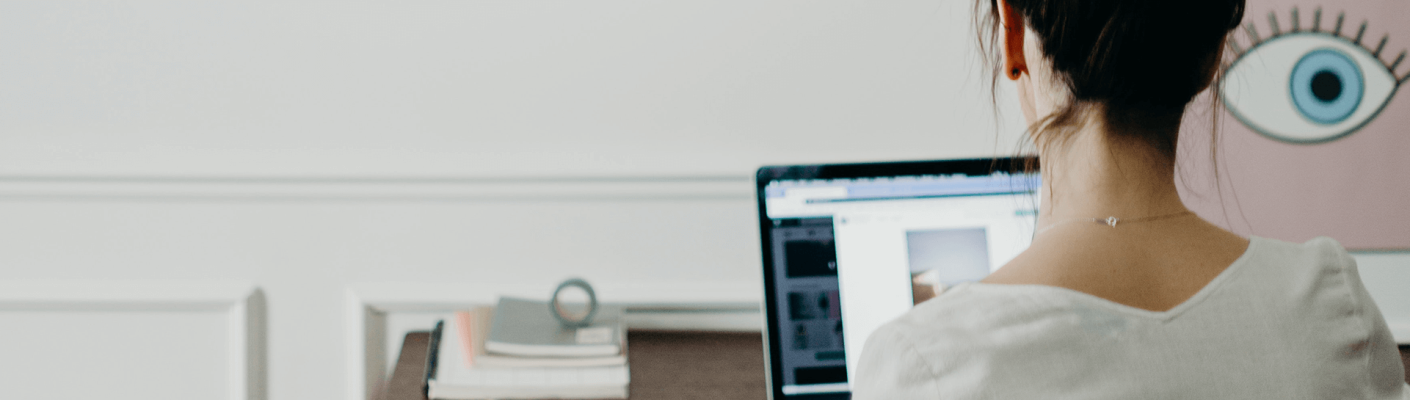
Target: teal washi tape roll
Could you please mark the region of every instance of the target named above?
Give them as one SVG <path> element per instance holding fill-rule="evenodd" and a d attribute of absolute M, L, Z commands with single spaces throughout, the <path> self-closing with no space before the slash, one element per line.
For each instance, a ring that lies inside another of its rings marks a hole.
<path fill-rule="evenodd" d="M 598 309 L 598 303 L 593 288 L 585 280 L 577 278 L 571 278 L 561 283 L 554 292 L 549 304 L 551 313 L 566 327 L 573 328 L 589 326 Z M 559 297 L 564 290 L 572 287 L 576 287 L 585 291 L 588 297 L 588 309 L 586 313 L 580 313 L 580 315 L 575 315 L 567 311 L 560 302 Z"/>

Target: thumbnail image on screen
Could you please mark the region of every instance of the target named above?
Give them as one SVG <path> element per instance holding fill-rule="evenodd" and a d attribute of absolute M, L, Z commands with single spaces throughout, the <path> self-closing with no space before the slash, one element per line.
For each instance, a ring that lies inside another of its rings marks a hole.
<path fill-rule="evenodd" d="M 906 231 L 906 238 L 908 261 L 911 278 L 913 303 L 917 304 L 943 293 L 945 289 L 961 283 L 980 281 L 990 273 L 989 249 L 986 228 L 975 228 L 920 230 Z"/>

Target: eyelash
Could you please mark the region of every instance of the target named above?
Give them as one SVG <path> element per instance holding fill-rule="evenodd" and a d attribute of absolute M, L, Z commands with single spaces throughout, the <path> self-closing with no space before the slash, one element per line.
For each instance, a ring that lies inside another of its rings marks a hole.
<path fill-rule="evenodd" d="M 1341 35 L 1341 31 L 1344 23 L 1345 12 L 1338 14 L 1333 31 L 1327 32 L 1320 29 L 1322 10 L 1319 6 L 1314 12 L 1312 29 L 1306 32 L 1328 35 L 1343 39 L 1348 39 L 1353 44 L 1361 47 L 1373 55 L 1389 73 L 1392 78 L 1396 77 L 1395 70 L 1406 57 L 1406 50 L 1402 50 L 1392 63 L 1387 64 L 1380 56 L 1388 41 L 1388 34 L 1382 37 L 1375 49 L 1371 49 L 1361 43 L 1367 27 L 1367 21 L 1362 22 L 1354 38 L 1348 38 Z M 1245 34 L 1251 41 L 1250 47 L 1246 50 L 1239 45 L 1237 39 L 1231 38 L 1228 43 L 1234 54 L 1233 62 L 1237 60 L 1258 46 L 1285 34 L 1305 32 L 1300 27 L 1299 11 L 1295 6 L 1291 11 L 1292 30 L 1285 32 L 1281 31 L 1276 13 L 1271 11 L 1268 15 L 1269 24 L 1272 30 L 1272 35 L 1265 39 L 1260 37 L 1253 21 L 1243 25 Z M 1396 79 L 1396 86 L 1410 80 L 1410 71 L 1407 74 Z"/>

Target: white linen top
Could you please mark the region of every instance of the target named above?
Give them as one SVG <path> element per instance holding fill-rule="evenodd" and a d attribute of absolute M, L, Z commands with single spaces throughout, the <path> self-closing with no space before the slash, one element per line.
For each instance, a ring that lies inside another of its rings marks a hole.
<path fill-rule="evenodd" d="M 1354 260 L 1331 238 L 1317 238 L 1302 245 L 1253 237 L 1245 253 L 1191 298 L 1168 311 L 1157 312 L 1131 307 L 1069 289 L 1039 285 L 965 284 L 957 286 L 879 328 L 866 340 L 852 389 L 854 399 L 1410 399 L 1398 350 L 1380 312 L 1361 283 Z"/>

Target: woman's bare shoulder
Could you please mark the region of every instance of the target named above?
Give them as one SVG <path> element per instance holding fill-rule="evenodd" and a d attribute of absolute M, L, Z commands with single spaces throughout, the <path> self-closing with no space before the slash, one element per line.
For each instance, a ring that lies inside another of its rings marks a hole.
<path fill-rule="evenodd" d="M 1032 246 L 986 279 L 983 283 L 1044 285 L 1071 289 L 1129 306 L 1154 311 L 1164 311 L 1182 303 L 1205 286 L 1248 250 L 1249 240 L 1202 221 L 1192 222 L 1176 229 L 1156 230 L 1131 229 L 1123 231 L 1097 229 L 1079 230 L 1048 238 L 1036 238 Z"/>

